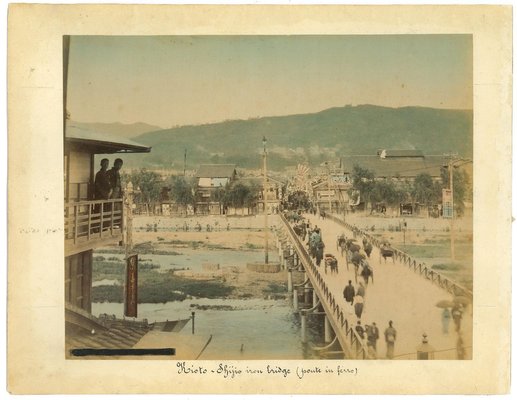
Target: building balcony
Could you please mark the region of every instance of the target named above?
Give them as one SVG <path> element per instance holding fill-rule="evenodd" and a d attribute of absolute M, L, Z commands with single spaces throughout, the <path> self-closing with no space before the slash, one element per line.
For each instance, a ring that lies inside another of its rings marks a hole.
<path fill-rule="evenodd" d="M 82 201 L 65 203 L 64 217 L 65 247 L 65 255 L 68 256 L 87 250 L 106 245 L 119 241 L 123 239 L 124 208 L 122 199 L 115 199 L 111 200 Z"/>

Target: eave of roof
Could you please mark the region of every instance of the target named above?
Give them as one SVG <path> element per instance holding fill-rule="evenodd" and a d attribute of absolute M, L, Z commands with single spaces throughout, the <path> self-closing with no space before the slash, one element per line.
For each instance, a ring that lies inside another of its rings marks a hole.
<path fill-rule="evenodd" d="M 147 153 L 151 151 L 151 147 L 146 146 L 126 138 L 124 138 L 112 134 L 96 132 L 72 125 L 66 125 L 65 138 L 66 142 L 79 144 L 94 148 L 96 153 L 102 154 L 121 153 Z"/>
<path fill-rule="evenodd" d="M 197 178 L 231 178 L 236 172 L 236 164 L 201 164 L 196 175 Z"/>

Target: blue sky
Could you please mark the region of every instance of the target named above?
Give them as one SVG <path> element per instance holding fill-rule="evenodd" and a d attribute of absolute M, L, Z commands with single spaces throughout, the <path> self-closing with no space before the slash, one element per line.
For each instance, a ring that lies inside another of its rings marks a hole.
<path fill-rule="evenodd" d="M 316 112 L 327 108 L 354 104 L 373 104 L 393 107 L 414 106 L 472 109 L 472 37 L 468 35 L 420 35 L 320 36 L 299 36 L 72 36 L 70 47 L 68 108 L 73 120 L 84 122 L 145 122 L 166 128 L 177 125 L 200 124 L 232 119 Z"/>

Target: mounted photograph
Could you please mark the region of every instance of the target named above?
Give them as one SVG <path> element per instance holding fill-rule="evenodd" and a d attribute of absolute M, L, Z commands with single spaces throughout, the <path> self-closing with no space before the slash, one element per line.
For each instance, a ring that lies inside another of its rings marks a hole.
<path fill-rule="evenodd" d="M 476 325 L 473 258 L 474 185 L 473 34 L 442 34 L 296 35 L 63 35 L 63 60 L 64 298 L 64 354 L 66 359 L 213 360 L 471 360 L 477 356 L 472 326 Z"/>

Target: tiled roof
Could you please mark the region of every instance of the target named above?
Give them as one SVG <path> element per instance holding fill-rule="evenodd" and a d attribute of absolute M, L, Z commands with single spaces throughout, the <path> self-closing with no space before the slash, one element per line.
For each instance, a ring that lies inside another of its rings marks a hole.
<path fill-rule="evenodd" d="M 230 178 L 235 174 L 236 164 L 204 164 L 199 167 L 196 177 L 201 178 Z"/>
<path fill-rule="evenodd" d="M 66 344 L 67 356 L 72 357 L 69 350 L 82 348 L 103 349 L 109 349 L 132 348 L 152 327 L 151 325 L 137 324 L 132 324 L 128 322 L 118 322 L 112 323 L 104 329 L 98 329 L 93 333 L 86 330 L 75 327 L 67 327 L 66 338 Z"/>
<path fill-rule="evenodd" d="M 408 150 L 388 149 L 382 149 L 377 151 L 379 156 L 382 152 L 384 152 L 384 156 L 388 158 L 391 157 L 424 157 L 423 151 L 419 150 Z"/>
<path fill-rule="evenodd" d="M 342 158 L 343 167 L 345 172 L 352 173 L 354 164 L 373 172 L 376 177 L 395 177 L 399 176 L 403 178 L 415 177 L 422 173 L 427 173 L 433 177 L 439 177 L 441 174 L 441 168 L 445 162 L 443 156 L 426 156 L 418 158 L 393 157 L 381 158 L 378 156 L 346 156 Z"/>
<path fill-rule="evenodd" d="M 151 151 L 151 147 L 149 147 L 126 138 L 111 134 L 93 131 L 73 124 L 67 124 L 65 134 L 65 140 L 71 142 L 76 142 L 100 148 L 106 153 L 142 153 Z"/>

